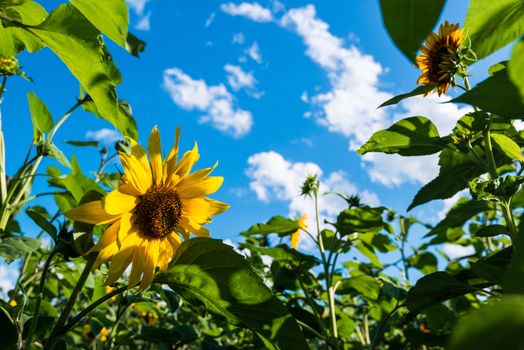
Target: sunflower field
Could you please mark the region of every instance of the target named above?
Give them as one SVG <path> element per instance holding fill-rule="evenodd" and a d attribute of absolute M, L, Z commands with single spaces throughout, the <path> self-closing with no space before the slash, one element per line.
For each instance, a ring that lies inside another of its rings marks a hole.
<path fill-rule="evenodd" d="M 291 216 L 284 212 L 247 226 L 235 235 L 235 246 L 224 243 L 224 235 L 210 228 L 210 223 L 222 221 L 234 206 L 219 200 L 224 178 L 218 163 L 201 165 L 199 143 L 186 149 L 187 133 L 174 116 L 171 130 L 138 130 L 140 117 L 132 113 L 133 100 L 120 99 L 116 89 L 127 85 L 110 51 L 123 50 L 140 60 L 147 51 L 146 42 L 131 32 L 128 5 L 125 0 L 66 0 L 52 8 L 42 0 L 0 0 L 0 107 L 9 106 L 8 111 L 30 111 L 0 114 L 0 267 L 16 272 L 10 287 L 0 290 L 0 349 L 370 349 L 449 349 L 453 350 L 524 349 L 524 269 L 524 133 L 519 123 L 524 119 L 524 2 L 520 0 L 471 0 L 459 23 L 442 17 L 445 0 L 378 0 L 383 26 L 377 29 L 388 34 L 389 44 L 404 55 L 404 64 L 418 68 L 419 79 L 407 82 L 412 89 L 372 107 L 381 111 L 408 99 L 452 95 L 445 103 L 468 107 L 468 113 L 453 115 L 452 133 L 441 133 L 428 115 L 404 115 L 386 129 L 376 131 L 357 147 L 360 156 L 381 152 L 386 157 L 412 157 L 432 155 L 439 174 L 420 188 L 408 207 L 394 208 L 371 204 L 363 194 L 323 189 L 319 174 L 311 173 L 294 185 L 313 213 Z M 57 116 L 35 92 L 17 91 L 16 86 L 33 84 L 32 72 L 24 69 L 24 59 L 57 61 L 75 81 L 65 87 L 50 81 L 40 83 L 67 102 L 70 107 Z M 93 140 L 66 141 L 67 150 L 62 150 L 64 125 L 83 128 L 98 118 L 123 136 L 107 147 Z M 489 66 L 485 79 L 475 84 L 469 83 L 471 67 L 504 47 L 511 47 L 508 59 Z M 414 216 L 410 210 L 436 200 L 450 199 L 462 192 L 461 198 L 441 217 Z M 14 134 L 32 137 L 25 158 L 8 157 Z M 441 246 L 450 243 L 468 248 L 471 254 L 450 258 Z M 32 129 L 7 130 L 1 121 L 31 119 Z M 345 204 L 332 218 L 322 215 L 334 199 Z M 82 157 L 96 157 L 97 169 L 81 169 Z M 10 100 L 23 93 L 27 106 L 9 107 Z M 346 157 L 335 149 L 328 157 Z"/>

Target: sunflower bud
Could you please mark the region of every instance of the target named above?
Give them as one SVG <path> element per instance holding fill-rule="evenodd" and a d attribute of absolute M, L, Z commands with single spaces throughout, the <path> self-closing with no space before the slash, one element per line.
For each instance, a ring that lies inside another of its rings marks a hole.
<path fill-rule="evenodd" d="M 0 57 L 0 75 L 7 76 L 9 76 L 16 75 L 20 69 L 20 67 L 18 63 L 18 60 L 14 57 Z"/>

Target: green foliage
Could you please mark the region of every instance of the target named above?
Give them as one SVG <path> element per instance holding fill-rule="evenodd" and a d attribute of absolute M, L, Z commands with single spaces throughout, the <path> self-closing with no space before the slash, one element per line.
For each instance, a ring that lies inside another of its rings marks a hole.
<path fill-rule="evenodd" d="M 517 297 L 508 297 L 501 301 L 485 306 L 469 315 L 459 322 L 450 340 L 448 349 L 453 350 L 459 350 L 469 348 L 483 350 L 494 349 L 498 347 L 502 344 L 506 349 L 521 349 L 524 345 L 524 340 L 521 336 L 520 331 L 524 325 L 524 299 L 521 295 Z"/>
<path fill-rule="evenodd" d="M 445 144 L 441 139 L 435 125 L 428 119 L 424 117 L 410 117 L 397 122 L 387 129 L 376 132 L 371 137 L 358 151 L 359 154 L 365 154 L 369 152 L 395 153 L 404 156 L 415 156 L 432 154 L 440 151 L 444 148 Z"/>
<path fill-rule="evenodd" d="M 498 1 L 482 0 L 472 0 L 469 7 L 464 26 L 472 42 L 472 48 L 479 59 L 483 58 L 487 56 L 518 38 L 524 33 L 524 4 L 519 0 L 502 0 Z M 491 92 L 496 93 L 496 89 Z"/>
<path fill-rule="evenodd" d="M 451 100 L 457 103 L 466 103 L 478 107 L 484 111 L 491 112 L 504 117 L 516 119 L 522 117 L 522 111 L 524 111 L 524 100 L 518 89 L 509 78 L 507 70 L 506 69 L 495 72 L 492 76 L 481 82 L 471 90 Z"/>
<path fill-rule="evenodd" d="M 18 259 L 24 255 L 35 250 L 39 248 L 40 243 L 37 239 L 32 238 L 17 236 L 9 237 L 0 239 L 0 258 L 4 259 L 8 264 Z"/>
<path fill-rule="evenodd" d="M 241 255 L 235 252 L 232 247 L 225 245 L 221 241 L 204 238 L 196 238 L 183 243 L 168 271 L 157 277 L 157 282 L 167 284 L 176 292 L 187 300 L 193 303 L 199 301 L 208 311 L 224 316 L 231 322 L 235 324 L 242 324 L 254 330 L 261 338 L 268 349 L 298 349 L 307 348 L 297 324 L 279 300 L 275 298 Z"/>
<path fill-rule="evenodd" d="M 422 43 L 435 26 L 445 3 L 445 0 L 437 0 L 429 2 L 422 0 L 404 0 L 400 1 L 390 0 L 381 0 L 380 2 L 383 20 L 385 26 L 390 36 L 396 45 L 411 62 L 415 62 L 416 55 Z"/>
<path fill-rule="evenodd" d="M 524 39 L 521 38 L 518 43 L 514 47 L 511 59 L 508 66 L 508 73 L 511 80 L 514 85 L 519 89 L 522 101 L 524 98 L 524 79 L 522 78 L 524 75 Z"/>
<path fill-rule="evenodd" d="M 34 130 L 34 139 L 39 140 L 42 134 L 49 132 L 52 128 L 54 124 L 52 116 L 47 107 L 32 91 L 28 95 L 28 101 L 32 119 Z"/>
<path fill-rule="evenodd" d="M 401 94 L 394 97 L 381 104 L 378 108 L 397 104 L 403 100 L 410 97 L 419 96 L 428 93 L 434 89 L 434 86 L 428 85 L 422 85 L 417 87 L 411 91 L 410 92 Z"/>
<path fill-rule="evenodd" d="M 376 232 L 382 229 L 384 224 L 383 222 L 382 215 L 385 209 L 384 207 L 376 207 L 376 208 L 365 206 L 359 208 L 347 209 L 341 212 L 337 218 L 336 226 L 338 230 L 342 235 L 346 235 L 357 232 L 362 233 Z"/>
<path fill-rule="evenodd" d="M 256 234 L 259 235 L 266 235 L 272 233 L 277 233 L 282 236 L 288 235 L 294 232 L 300 228 L 297 221 L 293 220 L 280 216 L 276 216 L 272 218 L 265 224 L 256 224 L 251 227 L 246 231 L 243 232 L 242 235 L 247 236 Z"/>

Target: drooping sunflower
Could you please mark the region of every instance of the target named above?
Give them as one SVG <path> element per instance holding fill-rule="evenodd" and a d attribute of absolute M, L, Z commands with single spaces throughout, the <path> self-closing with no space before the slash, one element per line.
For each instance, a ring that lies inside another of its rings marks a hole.
<path fill-rule="evenodd" d="M 174 146 L 163 162 L 159 132 L 156 126 L 150 134 L 148 145 L 149 161 L 145 150 L 134 140 L 128 138 L 132 149 L 129 153 L 119 152 L 120 160 L 124 171 L 117 189 L 104 196 L 101 200 L 85 203 L 69 211 L 65 215 L 72 220 L 92 224 L 110 224 L 91 252 L 99 252 L 95 266 L 105 262 L 110 262 L 106 284 L 111 284 L 120 278 L 128 266 L 132 265 L 128 283 L 129 287 L 133 287 L 140 282 L 140 290 L 146 289 L 151 283 L 157 267 L 164 272 L 181 242 L 181 236 L 185 239 L 189 239 L 191 234 L 198 236 L 209 236 L 209 230 L 202 226 L 212 221 L 211 216 L 224 212 L 229 205 L 206 197 L 218 190 L 224 180 L 220 176 L 209 176 L 217 165 L 190 173 L 199 156 L 197 144 L 178 161 L 180 129 L 177 129 Z"/>
<path fill-rule="evenodd" d="M 460 29 L 459 24 L 451 24 L 446 21 L 445 23 L 440 25 L 438 34 L 434 33 L 430 34 L 421 50 L 421 55 L 416 57 L 417 67 L 423 71 L 417 81 L 417 84 L 435 86 L 437 92 L 439 96 L 446 93 L 450 85 L 454 85 L 455 81 L 455 75 L 459 72 L 462 65 L 460 51 L 463 45 L 465 37 L 464 29 Z"/>
<path fill-rule="evenodd" d="M 306 224 L 307 218 L 307 214 L 304 214 L 296 221 L 299 227 L 296 231 L 291 234 L 290 239 L 290 244 L 293 249 L 297 250 L 300 239 L 300 231 L 304 229 L 304 230 L 307 229 L 308 225 Z"/>

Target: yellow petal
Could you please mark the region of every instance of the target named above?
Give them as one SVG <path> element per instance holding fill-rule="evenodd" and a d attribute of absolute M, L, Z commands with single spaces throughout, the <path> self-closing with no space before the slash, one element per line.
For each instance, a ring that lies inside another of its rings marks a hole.
<path fill-rule="evenodd" d="M 126 213 L 132 211 L 138 202 L 138 198 L 135 196 L 129 195 L 121 192 L 119 189 L 113 191 L 106 195 L 103 199 L 103 205 L 105 210 L 108 214 L 115 215 Z"/>
<path fill-rule="evenodd" d="M 298 230 L 291 234 L 290 241 L 291 247 L 296 250 L 297 250 L 299 241 L 300 241 L 300 230 Z"/>
<path fill-rule="evenodd" d="M 118 230 L 120 225 L 120 221 L 117 221 L 108 227 L 101 237 L 97 244 L 90 249 L 88 253 L 97 252 L 102 250 L 111 244 L 115 243 Z"/>
<path fill-rule="evenodd" d="M 214 166 L 209 168 L 205 168 L 194 172 L 184 177 L 177 185 L 178 189 L 179 188 L 186 186 L 190 186 L 195 183 L 205 178 L 217 167 L 218 163 L 217 161 Z"/>
<path fill-rule="evenodd" d="M 187 175 L 191 170 L 194 165 L 198 160 L 199 159 L 198 146 L 196 142 L 195 143 L 194 148 L 190 151 L 185 152 L 184 156 L 182 158 L 176 167 L 175 172 L 181 178 Z"/>
<path fill-rule="evenodd" d="M 168 236 L 167 237 L 167 238 L 170 244 L 173 248 L 173 250 L 176 250 L 181 243 L 182 245 L 182 241 L 179 235 L 175 232 Z"/>
<path fill-rule="evenodd" d="M 143 267 L 145 259 L 147 241 L 143 240 L 140 244 L 135 250 L 132 263 L 132 267 L 131 272 L 129 276 L 128 284 L 129 288 L 132 288 L 138 284 L 142 275 L 143 271 Z"/>
<path fill-rule="evenodd" d="M 164 164 L 164 169 L 163 176 L 164 182 L 165 184 L 168 179 L 168 177 L 175 173 L 175 170 L 178 159 L 179 145 L 180 131 L 180 127 L 177 127 L 176 133 L 175 136 L 174 145 L 167 157 Z"/>
<path fill-rule="evenodd" d="M 208 229 L 204 228 L 203 228 L 201 224 L 195 221 L 190 217 L 186 217 L 182 216 L 180 220 L 180 226 L 181 226 L 188 231 L 200 237 L 209 237 L 210 234 Z M 189 238 L 187 237 L 183 237 L 187 240 Z"/>
<path fill-rule="evenodd" d="M 127 247 L 126 249 L 122 249 L 117 253 L 114 256 L 111 260 L 109 268 L 107 280 L 106 280 L 105 284 L 108 285 L 112 284 L 118 280 L 122 275 L 125 270 L 131 262 L 133 258 L 134 247 Z"/>
<path fill-rule="evenodd" d="M 130 213 L 126 213 L 122 215 L 120 222 L 120 226 L 118 231 L 117 242 L 119 246 L 122 246 L 122 244 L 124 240 L 132 230 L 132 214 Z"/>
<path fill-rule="evenodd" d="M 214 177 L 209 177 L 182 187 L 182 186 L 178 189 L 178 193 L 181 198 L 190 198 L 201 197 L 215 192 L 219 189 L 223 182 L 223 177 L 217 176 L 212 176 Z"/>
<path fill-rule="evenodd" d="M 137 159 L 137 158 L 132 155 L 128 155 L 124 153 L 120 153 L 120 158 L 122 166 L 125 172 L 128 183 L 130 185 L 140 194 L 144 194 L 152 185 L 152 176 L 150 167 L 144 168 Z"/>
<path fill-rule="evenodd" d="M 142 279 L 140 285 L 140 290 L 144 290 L 151 285 L 151 283 L 154 277 L 155 270 L 157 263 L 159 255 L 159 240 L 150 240 L 148 245 L 145 258 L 144 269 Z"/>
<path fill-rule="evenodd" d="M 113 222 L 119 218 L 119 215 L 110 215 L 104 210 L 102 205 L 102 201 L 91 201 L 93 202 L 88 202 L 81 205 L 68 211 L 64 215 L 71 220 L 95 225 L 98 224 L 104 224 Z"/>
<path fill-rule="evenodd" d="M 171 244 L 168 239 L 163 241 L 160 244 L 160 250 L 159 254 L 158 265 L 161 271 L 166 271 L 169 263 L 173 255 L 174 250 Z"/>
<path fill-rule="evenodd" d="M 114 242 L 105 248 L 100 251 L 95 262 L 95 266 L 99 266 L 101 264 L 110 260 L 119 250 L 118 245 Z"/>
<path fill-rule="evenodd" d="M 148 152 L 151 163 L 151 167 L 153 179 L 156 184 L 159 185 L 163 182 L 163 173 L 162 154 L 161 147 L 160 134 L 158 128 L 155 126 L 151 132 L 148 143 Z"/>

